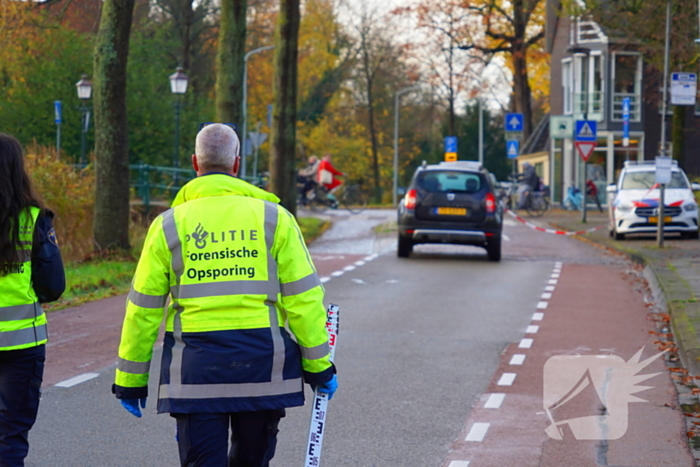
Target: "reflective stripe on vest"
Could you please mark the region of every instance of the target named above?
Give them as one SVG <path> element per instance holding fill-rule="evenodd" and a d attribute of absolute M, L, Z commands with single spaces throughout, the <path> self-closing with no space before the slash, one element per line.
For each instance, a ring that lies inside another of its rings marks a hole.
<path fill-rule="evenodd" d="M 135 305 L 144 308 L 163 308 L 167 300 L 168 294 L 162 295 L 150 295 L 139 292 L 133 289 L 133 284 L 128 296 L 128 300 L 132 302 Z"/>
<path fill-rule="evenodd" d="M 150 360 L 146 362 L 137 362 L 119 358 L 118 363 L 117 369 L 123 372 L 132 374 L 137 375 L 141 375 L 148 374 L 150 369 Z"/>
<path fill-rule="evenodd" d="M 182 252 L 182 247 L 174 217 L 174 209 L 167 211 L 163 214 L 162 229 L 172 257 L 171 266 L 175 275 L 175 285 L 171 287 L 174 308 L 173 327 L 174 344 L 171 351 L 170 383 L 159 386 L 159 398 L 187 399 L 233 397 L 249 397 L 286 394 L 302 390 L 302 378 L 283 380 L 283 372 L 285 361 L 285 347 L 275 305 L 281 289 L 278 277 L 277 264 L 273 256 L 272 251 L 278 220 L 278 206 L 273 203 L 264 201 L 264 220 L 265 240 L 268 260 L 266 281 L 231 281 L 202 284 L 181 284 L 181 278 L 184 272 L 184 262 Z M 182 384 L 182 369 L 185 344 L 182 337 L 182 327 L 181 316 L 183 307 L 178 300 L 189 298 L 198 298 L 222 295 L 234 295 L 236 294 L 258 294 L 268 296 L 264 303 L 268 306 L 273 348 L 273 358 L 270 382 L 262 383 L 222 384 L 202 384 L 192 385 Z"/>
<path fill-rule="evenodd" d="M 46 324 L 34 327 L 34 326 L 14 331 L 0 332 L 0 347 L 11 347 L 29 344 L 43 341 L 47 339 L 47 333 Z"/>
<path fill-rule="evenodd" d="M 4 307 L 0 307 L 0 321 L 15 321 L 35 318 L 44 314 L 43 308 L 36 303 L 19 305 Z"/>

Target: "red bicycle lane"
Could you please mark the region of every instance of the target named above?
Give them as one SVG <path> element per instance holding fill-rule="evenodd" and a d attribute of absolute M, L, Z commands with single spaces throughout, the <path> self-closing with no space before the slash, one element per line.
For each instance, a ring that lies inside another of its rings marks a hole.
<path fill-rule="evenodd" d="M 120 295 L 49 313 L 48 317 L 49 325 L 49 340 L 46 350 L 46 364 L 42 387 L 53 386 L 57 384 L 76 384 L 95 376 L 106 368 L 116 364 L 117 354 L 125 308 L 126 295 Z M 311 254 L 322 282 L 326 282 L 348 271 L 361 266 L 374 259 L 378 255 Z M 156 344 L 161 346 L 163 329 Z"/>
<path fill-rule="evenodd" d="M 617 466 L 695 466 L 694 460 L 688 449 L 684 416 L 678 407 L 677 394 L 663 358 L 653 358 L 658 352 L 653 342 L 654 325 L 635 277 L 617 266 L 572 264 L 557 265 L 542 286 L 542 299 L 532 311 L 533 317 L 520 342 L 509 345 L 503 352 L 498 370 L 493 376 L 487 392 L 475 403 L 459 436 L 453 443 L 442 467 L 468 467 L 509 465 L 547 467 L 612 465 Z M 630 402 L 632 394 L 646 402 Z M 647 379 L 640 375 L 655 375 Z"/>

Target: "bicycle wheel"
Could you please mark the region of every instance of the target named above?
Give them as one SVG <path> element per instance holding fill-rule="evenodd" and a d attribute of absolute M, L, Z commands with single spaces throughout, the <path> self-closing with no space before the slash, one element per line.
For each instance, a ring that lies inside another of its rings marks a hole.
<path fill-rule="evenodd" d="M 526 210 L 531 217 L 540 217 L 546 212 L 548 208 L 548 204 L 546 200 L 543 196 L 530 196 L 527 204 L 526 205 Z"/>
<path fill-rule="evenodd" d="M 357 186 L 348 186 L 343 194 L 342 199 L 342 203 L 347 210 L 352 213 L 355 214 L 359 213 L 366 209 L 368 201 L 366 197 L 362 194 Z"/>
<path fill-rule="evenodd" d="M 329 207 L 329 201 L 325 194 L 320 192 L 320 191 L 317 187 L 307 195 L 307 206 L 311 211 L 318 212 L 322 212 L 326 211 Z"/>

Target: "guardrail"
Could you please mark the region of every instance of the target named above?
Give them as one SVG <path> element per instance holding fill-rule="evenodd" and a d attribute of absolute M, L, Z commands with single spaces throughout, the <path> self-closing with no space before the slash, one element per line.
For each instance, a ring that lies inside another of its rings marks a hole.
<path fill-rule="evenodd" d="M 187 169 L 163 166 L 155 166 L 147 164 L 129 164 L 130 173 L 130 186 L 135 189 L 136 196 L 146 208 L 150 207 L 154 199 L 161 199 L 167 201 L 168 205 L 182 186 L 197 176 L 193 169 Z M 263 177 L 245 177 L 245 180 L 254 185 L 259 186 L 264 182 Z M 73 166 L 79 169 L 84 169 L 88 164 L 73 164 Z"/>

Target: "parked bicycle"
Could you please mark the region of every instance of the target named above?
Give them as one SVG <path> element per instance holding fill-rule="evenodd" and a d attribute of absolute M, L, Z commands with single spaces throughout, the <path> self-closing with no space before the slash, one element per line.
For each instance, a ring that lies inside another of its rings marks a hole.
<path fill-rule="evenodd" d="M 321 185 L 316 185 L 310 190 L 305 193 L 299 193 L 297 204 L 302 209 L 306 208 L 316 212 L 322 212 L 328 209 L 338 209 L 341 205 L 351 213 L 356 214 L 365 210 L 367 206 L 368 200 L 358 183 L 344 183 L 335 194 L 330 193 Z"/>
<path fill-rule="evenodd" d="M 549 210 L 551 206 L 549 196 L 549 187 L 544 185 L 543 189 L 537 191 L 527 190 L 520 195 L 527 197 L 524 204 L 525 209 L 531 217 L 540 217 Z M 501 201 L 506 209 L 515 210 L 519 203 L 518 195 L 519 181 L 519 177 L 512 175 L 509 178 L 510 183 L 501 197 Z"/>

